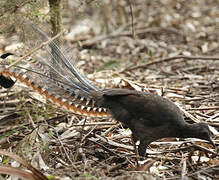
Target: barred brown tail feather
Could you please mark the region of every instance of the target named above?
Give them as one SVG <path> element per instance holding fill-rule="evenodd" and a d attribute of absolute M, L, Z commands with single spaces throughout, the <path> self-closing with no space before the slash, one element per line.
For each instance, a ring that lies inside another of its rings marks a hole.
<path fill-rule="evenodd" d="M 46 88 L 36 85 L 32 79 L 28 76 L 26 76 L 23 72 L 19 73 L 17 73 L 11 70 L 1 71 L 1 77 L 6 78 L 4 77 L 10 76 L 8 77 L 13 77 L 23 83 L 30 87 L 35 91 L 42 95 L 48 100 L 62 108 L 64 108 L 72 112 L 77 114 L 82 115 L 93 117 L 107 117 L 111 115 L 103 108 L 98 107 L 94 107 L 86 106 L 79 104 L 74 103 L 77 101 L 83 103 L 84 98 L 80 99 L 74 95 L 71 95 L 68 100 L 62 99 L 62 97 L 60 97 L 48 91 L 47 90 Z M 70 99 L 74 99 L 75 100 L 71 102 Z"/>

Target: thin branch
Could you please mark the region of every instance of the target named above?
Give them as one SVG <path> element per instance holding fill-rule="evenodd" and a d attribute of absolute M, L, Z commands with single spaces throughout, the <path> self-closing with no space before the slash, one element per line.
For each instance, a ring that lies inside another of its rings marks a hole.
<path fill-rule="evenodd" d="M 170 150 L 166 150 L 159 153 L 161 154 L 172 153 L 176 153 L 182 151 L 191 151 L 192 148 L 196 149 L 194 150 L 199 150 L 204 152 L 206 153 L 210 153 L 214 155 L 215 156 L 219 156 L 219 155 L 218 153 L 208 149 L 208 148 L 203 147 L 194 143 L 189 142 L 193 145 L 190 146 L 178 148 Z"/>
<path fill-rule="evenodd" d="M 132 25 L 131 23 L 132 29 L 132 35 L 134 39 L 135 37 L 134 24 L 133 10 L 132 7 L 131 0 L 128 0 L 129 6 L 130 8 L 131 20 Z"/>
<path fill-rule="evenodd" d="M 211 107 L 206 107 L 192 108 L 186 110 L 219 110 L 219 106 L 213 106 Z"/>
<path fill-rule="evenodd" d="M 6 13 L 9 14 L 15 13 L 19 8 L 24 7 L 27 3 L 31 2 L 31 0 L 27 0 L 25 1 L 21 1 L 19 5 L 19 2 L 17 5 L 16 3 L 12 5 L 10 5 L 10 7 L 6 9 L 1 9 L 2 11 L 0 13 L 0 17 L 6 14 Z"/>
<path fill-rule="evenodd" d="M 219 57 L 206 57 L 196 56 L 198 57 L 194 56 L 175 56 L 173 57 L 169 57 L 162 59 L 146 63 L 146 64 L 136 66 L 128 68 L 127 69 L 122 71 L 123 72 L 127 70 L 130 71 L 141 68 L 145 68 L 155 64 L 163 63 L 164 62 L 168 62 L 174 60 L 180 59 L 189 60 L 219 60 Z"/>
<path fill-rule="evenodd" d="M 216 165 L 209 166 L 206 168 L 202 168 L 202 169 L 195 172 L 189 174 L 188 172 L 187 176 L 191 177 L 189 176 L 192 176 L 196 174 L 200 174 L 204 172 L 205 171 L 209 171 L 210 170 L 211 171 L 215 169 L 215 171 L 218 171 L 216 169 L 218 169 L 218 164 L 214 164 Z"/>
<path fill-rule="evenodd" d="M 102 144 L 89 138 L 88 140 L 98 145 L 104 149 L 104 150 L 108 152 L 112 155 L 114 155 L 120 158 L 125 158 L 125 156 L 120 155 L 115 152 L 112 150 L 108 148 Z"/>
<path fill-rule="evenodd" d="M 111 126 L 119 124 L 118 123 L 104 122 L 96 122 L 98 123 L 93 123 L 79 124 L 72 124 L 72 126 Z"/>
<path fill-rule="evenodd" d="M 16 61 L 11 64 L 7 67 L 6 68 L 6 69 L 10 69 L 9 68 L 15 65 L 24 59 L 31 55 L 35 52 L 47 45 L 60 36 L 63 32 L 58 33 L 57 35 L 50 39 L 44 42 L 29 52 L 20 58 Z"/>

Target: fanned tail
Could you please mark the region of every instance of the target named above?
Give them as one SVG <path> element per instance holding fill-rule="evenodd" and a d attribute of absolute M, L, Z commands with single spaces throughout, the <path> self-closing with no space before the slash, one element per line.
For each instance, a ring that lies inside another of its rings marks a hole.
<path fill-rule="evenodd" d="M 76 68 L 72 65 L 68 59 L 62 52 L 59 47 L 58 47 L 54 41 L 52 41 L 49 45 L 52 50 L 55 54 L 54 60 L 55 60 L 57 65 L 59 65 L 59 60 L 61 60 L 61 63 L 77 78 L 83 85 L 91 90 L 98 91 L 99 91 L 96 87 L 91 84 L 87 79 L 80 74 Z M 35 26 L 33 24 L 29 23 L 32 28 L 37 32 L 40 34 L 43 39 L 49 40 L 48 36 L 45 33 Z M 60 65 L 59 67 L 61 67 Z"/>
<path fill-rule="evenodd" d="M 71 64 L 69 60 L 55 43 L 52 41 L 48 46 L 52 49 L 47 48 L 47 53 L 49 53 L 50 57 L 54 59 L 57 67 L 54 67 L 50 64 L 45 61 L 45 58 L 39 57 L 33 58 L 36 60 L 28 60 L 29 67 L 26 68 L 22 66 L 15 66 L 9 69 L 9 70 L 4 68 L 4 65 L 1 65 L 0 74 L 0 85 L 6 88 L 13 86 L 14 82 L 10 77 L 13 77 L 23 83 L 30 87 L 37 92 L 42 95 L 53 103 L 70 111 L 77 114 L 96 117 L 103 117 L 110 116 L 106 109 L 102 108 L 97 105 L 92 97 L 91 92 L 95 92 L 102 93 L 98 89 L 89 82 L 86 78 L 81 75 L 75 67 Z M 41 37 L 44 41 L 49 39 L 45 33 L 30 23 L 28 23 Z M 58 77 L 52 77 L 51 74 L 54 74 Z M 1 83 L 4 81 L 5 83 Z"/>

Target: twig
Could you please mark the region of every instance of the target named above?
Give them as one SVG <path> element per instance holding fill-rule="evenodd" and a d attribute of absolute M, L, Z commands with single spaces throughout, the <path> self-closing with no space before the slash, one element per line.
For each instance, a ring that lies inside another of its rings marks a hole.
<path fill-rule="evenodd" d="M 183 179 L 185 179 L 185 176 L 187 172 L 187 162 L 185 158 L 183 158 L 181 163 L 182 163 L 181 177 Z"/>
<path fill-rule="evenodd" d="M 104 122 L 96 122 L 98 123 L 93 123 L 79 124 L 72 124 L 72 126 L 111 126 L 119 124 L 118 123 Z"/>
<path fill-rule="evenodd" d="M 28 126 L 30 126 L 30 123 L 25 123 L 17 125 L 11 127 L 7 127 L 3 129 L 0 130 L 0 133 L 8 133 L 6 132 L 11 131 L 15 130 L 19 131 L 26 128 Z M 37 128 L 45 122 L 59 121 L 59 119 L 63 118 L 67 115 L 61 115 L 50 119 L 38 121 L 37 124 L 38 122 L 38 126 L 35 128 Z M 33 131 L 35 129 L 34 127 Z"/>
<path fill-rule="evenodd" d="M 141 68 L 145 68 L 152 65 L 161 63 L 166 62 L 173 60 L 181 59 L 190 60 L 219 60 L 219 57 L 203 57 L 199 56 L 201 57 L 197 56 L 198 57 L 194 56 L 176 56 L 172 57 L 169 57 L 162 59 L 146 63 L 146 64 L 136 66 L 128 68 L 129 69 L 123 70 L 123 72 L 127 70 L 131 71 L 137 69 Z"/>
<path fill-rule="evenodd" d="M 205 154 L 210 153 L 216 156 L 219 156 L 219 154 L 206 148 L 199 145 L 195 144 L 191 142 L 192 146 L 189 146 L 175 149 L 171 150 L 167 150 L 160 152 L 160 154 L 173 153 L 178 153 L 176 152 L 191 150 L 193 148 L 195 148 L 195 150 L 199 150 L 204 152 L 207 153 Z"/>
<path fill-rule="evenodd" d="M 199 101 L 205 99 L 210 99 L 214 98 L 219 97 L 219 94 L 214 94 L 216 95 L 207 95 L 199 97 L 193 97 L 189 99 L 184 99 L 184 101 Z"/>
<path fill-rule="evenodd" d="M 63 142 L 62 141 L 59 137 L 59 135 L 57 131 L 55 131 L 56 134 L 58 138 L 57 139 L 57 140 L 60 144 L 68 160 L 70 161 L 71 165 L 78 174 L 79 172 L 77 168 L 72 160 L 69 156 L 68 152 L 67 152 L 65 147 L 64 146 Z"/>
<path fill-rule="evenodd" d="M 122 148 L 126 149 L 130 151 L 133 151 L 134 150 L 133 146 L 131 146 L 123 144 L 110 140 L 107 138 L 105 138 L 101 136 L 96 134 L 95 137 L 99 138 L 100 140 L 113 146 Z"/>
<path fill-rule="evenodd" d="M 7 14 L 11 13 L 15 13 L 18 9 L 22 7 L 31 1 L 32 0 L 25 0 L 27 1 L 22 1 L 24 2 L 20 1 L 20 4 L 17 4 L 15 3 L 11 5 L 10 6 L 8 9 L 4 9 L 4 10 L 0 12 L 0 17 L 6 14 L 7 12 Z"/>
<path fill-rule="evenodd" d="M 219 169 L 219 165 L 217 164 L 212 166 L 211 166 L 197 171 L 186 175 L 189 176 L 189 177 L 195 175 L 195 174 L 199 174 L 205 171 L 211 170 L 215 168 L 216 170 L 214 171 L 219 171 L 216 169 Z"/>
<path fill-rule="evenodd" d="M 129 24 L 125 25 L 121 27 L 113 32 L 107 35 L 102 35 L 95 37 L 91 39 L 89 39 L 81 43 L 82 46 L 89 46 L 98 42 L 109 38 L 112 38 L 117 37 L 120 33 L 121 35 L 122 30 L 123 32 L 124 30 Z"/>
<path fill-rule="evenodd" d="M 200 123 L 200 120 L 196 118 L 191 114 L 185 110 L 181 107 L 176 104 L 179 108 L 185 115 L 187 117 L 194 121 L 196 123 Z"/>
<path fill-rule="evenodd" d="M 133 12 L 132 5 L 130 0 L 128 0 L 129 6 L 130 8 L 131 20 L 132 25 L 131 23 L 132 29 L 132 35 L 134 39 L 135 36 L 134 25 L 134 21 Z"/>
<path fill-rule="evenodd" d="M 136 28 L 135 35 L 138 35 L 150 33 L 158 33 L 156 34 L 160 33 L 159 34 L 162 32 L 168 32 L 173 33 L 177 35 L 179 35 L 183 37 L 183 39 L 185 39 L 185 35 L 178 30 L 174 28 L 158 27 L 149 27 L 151 28 L 145 27 L 139 27 L 137 30 Z M 121 33 L 120 36 L 131 36 L 132 34 L 132 32 L 130 31 L 125 31 Z M 138 21 L 137 19 L 136 22 Z"/>
<path fill-rule="evenodd" d="M 79 44 L 81 44 L 81 46 L 90 46 L 99 42 L 100 41 L 111 38 L 115 38 L 121 36 L 119 37 L 126 36 L 132 36 L 133 38 L 133 32 L 134 31 L 130 30 L 125 31 L 125 28 L 131 25 L 134 26 L 138 20 L 135 21 L 127 24 L 118 29 L 111 33 L 110 34 L 97 36 L 90 39 L 87 39 L 83 37 L 78 39 L 72 40 L 73 43 L 80 41 L 83 41 Z M 169 28 L 155 27 L 149 28 L 145 27 L 141 27 L 141 28 L 136 29 L 134 33 L 135 37 L 137 35 L 149 33 L 159 33 L 162 31 L 166 31 L 177 34 L 178 35 L 182 35 L 184 38 L 184 35 L 183 34 L 178 32 L 179 31 L 173 28 Z"/>
<path fill-rule="evenodd" d="M 219 106 L 214 106 L 212 107 L 206 107 L 192 108 L 186 110 L 219 110 Z"/>
<path fill-rule="evenodd" d="M 192 147 L 193 147 L 198 150 L 202 151 L 207 154 L 207 153 L 211 153 L 215 156 L 219 156 L 219 154 L 204 147 L 196 144 L 192 143 Z"/>
<path fill-rule="evenodd" d="M 132 145 L 133 143 L 134 150 L 136 157 L 136 158 L 137 167 L 141 167 L 139 165 L 139 159 L 140 161 L 139 156 L 139 155 L 135 142 L 133 138 L 133 135 L 131 138 Z"/>
<path fill-rule="evenodd" d="M 83 143 L 88 136 L 96 129 L 97 125 L 93 127 L 85 136 L 81 138 L 81 143 Z"/>
<path fill-rule="evenodd" d="M 114 155 L 120 158 L 125 158 L 125 156 L 122 156 L 116 153 L 102 144 L 89 138 L 88 140 L 98 145 L 104 149 L 104 150 L 108 152 L 112 155 Z"/>
<path fill-rule="evenodd" d="M 33 53 L 47 45 L 60 36 L 63 32 L 61 30 L 61 32 L 57 34 L 57 35 L 50 39 L 44 42 L 29 52 L 20 58 L 16 61 L 11 64 L 7 67 L 5 68 L 8 69 L 13 66 L 15 65 L 27 57 L 33 54 Z"/>

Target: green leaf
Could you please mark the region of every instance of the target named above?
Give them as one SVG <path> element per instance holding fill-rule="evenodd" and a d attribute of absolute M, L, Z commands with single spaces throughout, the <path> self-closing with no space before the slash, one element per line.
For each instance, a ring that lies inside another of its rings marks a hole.
<path fill-rule="evenodd" d="M 98 179 L 90 174 L 85 174 L 85 177 L 89 179 Z"/>
<path fill-rule="evenodd" d="M 56 176 L 52 175 L 50 175 L 46 177 L 49 179 L 49 180 L 54 178 Z"/>
<path fill-rule="evenodd" d="M 113 61 L 106 62 L 103 66 L 96 70 L 99 71 L 106 70 L 107 69 L 111 69 L 116 67 L 120 65 L 120 62 L 119 61 L 111 60 Z"/>
<path fill-rule="evenodd" d="M 153 54 L 151 50 L 148 50 L 148 54 L 151 59 L 153 56 Z"/>
<path fill-rule="evenodd" d="M 4 164 L 8 163 L 11 158 L 9 157 L 8 157 L 1 162 Z"/>

